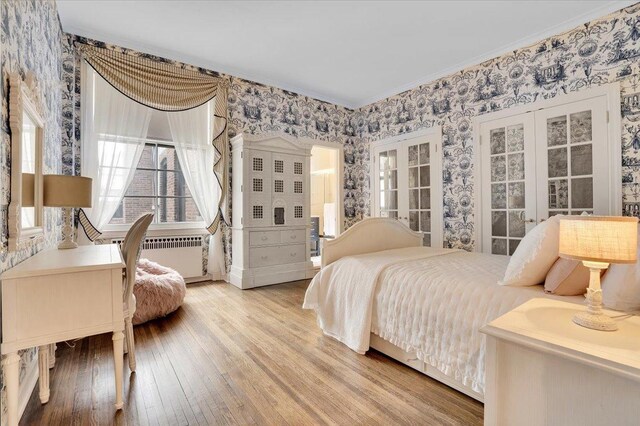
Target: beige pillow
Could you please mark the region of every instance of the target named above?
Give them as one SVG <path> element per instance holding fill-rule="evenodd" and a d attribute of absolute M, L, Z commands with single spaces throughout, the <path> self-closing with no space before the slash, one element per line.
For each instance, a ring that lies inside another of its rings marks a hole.
<path fill-rule="evenodd" d="M 608 269 L 602 280 L 603 303 L 605 307 L 617 310 L 629 312 L 634 311 L 640 311 L 640 226 L 638 229 L 638 261 L 632 264 L 611 264 Z"/>
<path fill-rule="evenodd" d="M 561 258 L 558 258 L 547 274 L 544 285 L 545 292 L 563 296 L 572 296 L 585 294 L 589 285 L 590 273 L 589 269 L 583 265 L 580 261 Z"/>

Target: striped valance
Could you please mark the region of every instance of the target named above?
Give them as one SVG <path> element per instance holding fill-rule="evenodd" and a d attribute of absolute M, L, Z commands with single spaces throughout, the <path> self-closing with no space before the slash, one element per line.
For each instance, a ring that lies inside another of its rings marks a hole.
<path fill-rule="evenodd" d="M 77 47 L 85 60 L 102 77 L 117 90 L 134 101 L 154 109 L 169 112 L 183 111 L 195 108 L 215 98 L 213 125 L 213 145 L 216 151 L 215 162 L 212 166 L 221 190 L 217 216 L 207 229 L 213 234 L 217 231 L 220 221 L 225 219 L 226 214 L 223 210 L 227 204 L 226 202 L 228 183 L 228 162 L 227 103 L 229 83 L 227 79 L 176 66 L 170 63 L 133 55 L 116 50 L 102 48 L 91 45 L 81 45 Z M 88 222 L 88 227 L 94 228 Z"/>

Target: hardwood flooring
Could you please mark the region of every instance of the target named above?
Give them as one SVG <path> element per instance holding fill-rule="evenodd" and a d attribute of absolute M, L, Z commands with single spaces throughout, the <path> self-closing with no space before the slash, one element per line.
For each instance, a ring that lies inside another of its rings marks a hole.
<path fill-rule="evenodd" d="M 20 424 L 57 425 L 117 424 L 148 425 L 252 424 L 284 425 L 341 424 L 345 425 L 362 424 L 481 425 L 483 420 L 483 405 L 379 353 L 371 351 L 365 356 L 358 355 L 333 339 L 323 336 L 316 324 L 315 313 L 300 309 L 308 281 L 293 283 L 242 291 L 228 284 L 211 282 L 189 286 L 183 307 L 168 317 L 135 328 L 137 363 L 137 372 L 130 375 L 125 363 L 125 409 L 119 413 L 113 412 L 114 391 L 111 335 L 103 335 L 77 341 L 72 349 L 64 343 L 58 344 L 56 366 L 51 372 L 51 397 L 47 405 L 40 405 L 36 385 Z"/>

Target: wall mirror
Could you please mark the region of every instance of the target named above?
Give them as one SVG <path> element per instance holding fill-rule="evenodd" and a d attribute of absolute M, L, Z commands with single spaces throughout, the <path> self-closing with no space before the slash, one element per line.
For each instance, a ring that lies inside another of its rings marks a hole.
<path fill-rule="evenodd" d="M 11 133 L 11 191 L 8 217 L 9 237 L 9 251 L 18 250 L 44 235 L 43 220 L 43 190 L 42 186 L 43 178 L 43 151 L 44 127 L 45 123 L 40 94 L 33 74 L 29 72 L 23 81 L 19 74 L 10 74 L 9 117 Z"/>

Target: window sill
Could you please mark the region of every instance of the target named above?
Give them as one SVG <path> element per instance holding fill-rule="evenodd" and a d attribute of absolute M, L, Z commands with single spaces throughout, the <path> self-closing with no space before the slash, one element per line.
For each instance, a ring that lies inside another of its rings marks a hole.
<path fill-rule="evenodd" d="M 187 225 L 172 226 L 162 225 L 151 225 L 147 233 L 147 237 L 185 236 L 192 236 L 207 235 L 208 233 L 203 224 L 189 224 Z M 124 238 L 128 230 L 127 226 L 105 230 L 99 239 L 106 240 Z"/>

